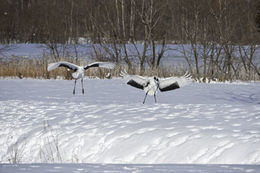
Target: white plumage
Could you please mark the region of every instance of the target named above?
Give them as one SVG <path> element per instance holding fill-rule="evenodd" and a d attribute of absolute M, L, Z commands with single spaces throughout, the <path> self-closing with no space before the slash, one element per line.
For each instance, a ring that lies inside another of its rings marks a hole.
<path fill-rule="evenodd" d="M 143 102 L 144 104 L 147 96 L 148 95 L 153 95 L 156 103 L 156 94 L 158 90 L 158 89 L 162 92 L 168 91 L 172 90 L 177 89 L 186 85 L 192 82 L 192 80 L 190 74 L 186 72 L 182 77 L 175 77 L 163 78 L 159 78 L 155 76 L 151 77 L 145 77 L 137 75 L 130 75 L 125 72 L 121 72 L 121 76 L 124 78 L 127 83 L 128 84 L 134 87 L 144 90 L 145 94 L 146 92 L 145 97 Z"/>
<path fill-rule="evenodd" d="M 48 71 L 50 71 L 55 69 L 59 67 L 65 67 L 73 71 L 72 76 L 75 80 L 73 92 L 74 95 L 75 93 L 75 88 L 77 79 L 81 79 L 82 87 L 82 93 L 84 94 L 83 80 L 84 76 L 84 71 L 88 69 L 89 68 L 96 67 L 100 67 L 110 69 L 112 69 L 116 66 L 112 63 L 104 62 L 96 62 L 89 64 L 85 66 L 79 66 L 72 63 L 66 62 L 67 61 L 62 61 L 60 62 L 59 62 L 48 64 Z"/>

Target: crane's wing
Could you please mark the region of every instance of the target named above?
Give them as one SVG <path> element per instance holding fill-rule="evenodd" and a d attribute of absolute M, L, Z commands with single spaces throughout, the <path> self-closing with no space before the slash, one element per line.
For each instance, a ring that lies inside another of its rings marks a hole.
<path fill-rule="evenodd" d="M 89 64 L 83 68 L 86 70 L 89 68 L 96 67 L 106 68 L 109 69 L 114 69 L 115 68 L 115 64 L 107 62 L 96 62 Z"/>
<path fill-rule="evenodd" d="M 141 76 L 135 75 L 131 75 L 127 74 L 124 70 L 124 72 L 121 72 L 120 74 L 126 82 L 127 84 L 132 86 L 143 90 L 145 86 L 146 86 L 148 81 L 147 78 Z"/>
<path fill-rule="evenodd" d="M 190 84 L 192 81 L 191 76 L 190 74 L 186 72 L 185 75 L 184 75 L 180 77 L 172 77 L 161 79 L 159 79 L 159 87 L 160 91 L 165 92 L 163 91 L 168 91 L 172 90 L 177 89 L 186 85 Z"/>
<path fill-rule="evenodd" d="M 71 70 L 75 71 L 80 67 L 76 65 L 65 61 L 62 61 L 60 62 L 48 64 L 48 69 L 46 70 L 50 71 L 55 69 L 59 67 L 65 67 Z"/>

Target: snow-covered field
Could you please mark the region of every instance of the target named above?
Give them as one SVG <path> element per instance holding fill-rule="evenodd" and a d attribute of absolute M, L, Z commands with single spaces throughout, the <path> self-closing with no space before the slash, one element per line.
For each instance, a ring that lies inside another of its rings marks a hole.
<path fill-rule="evenodd" d="M 14 165 L 0 164 L 0 172 L 3 173 L 46 173 L 50 172 L 61 173 L 104 173 L 160 173 L 259 173 L 260 169 L 260 166 L 256 165 L 200 165 L 194 164 L 196 165 L 188 164 L 26 164 Z"/>
<path fill-rule="evenodd" d="M 18 172 L 22 170 L 33 170 L 37 173 L 37 169 L 60 171 L 64 169 L 70 172 L 89 169 L 93 172 L 100 172 L 99 169 L 106 170 L 112 170 L 120 172 L 169 172 L 169 170 L 183 170 L 181 172 L 205 172 L 213 170 L 209 172 L 260 172 L 260 122 L 260 83 L 203 84 L 199 83 L 193 83 L 183 88 L 168 92 L 158 93 L 157 98 L 158 102 L 156 105 L 152 97 L 148 97 L 146 104 L 142 104 L 144 92 L 126 85 L 122 79 L 101 80 L 97 79 L 85 79 L 85 95 L 81 95 L 81 87 L 79 82 L 76 91 L 76 96 L 72 95 L 73 81 L 60 80 L 8 79 L 0 79 L 0 164 L 0 172 Z M 76 165 L 67 164 L 63 167 L 59 165 L 32 164 L 16 166 L 3 163 L 89 163 Z M 231 165 L 210 165 L 212 164 L 233 164 Z"/>

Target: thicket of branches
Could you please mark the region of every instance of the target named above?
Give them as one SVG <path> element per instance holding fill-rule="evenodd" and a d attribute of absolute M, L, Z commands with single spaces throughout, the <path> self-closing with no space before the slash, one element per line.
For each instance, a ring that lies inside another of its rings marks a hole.
<path fill-rule="evenodd" d="M 52 51 L 57 60 L 60 56 L 57 50 L 58 43 L 77 45 L 79 38 L 87 38 L 93 49 L 94 55 L 97 59 L 109 59 L 119 64 L 123 63 L 127 64 L 129 70 L 134 72 L 134 68 L 138 65 L 138 73 L 143 74 L 147 66 L 152 71 L 158 71 L 163 57 L 167 51 L 171 51 L 169 44 L 177 44 L 181 46 L 178 49 L 182 54 L 186 61 L 190 71 L 195 78 L 205 81 L 207 79 L 218 79 L 223 80 L 244 79 L 248 80 L 255 79 L 259 79 L 260 73 L 259 58 L 256 54 L 260 40 L 260 4 L 258 0 L 162 0 L 70 0 L 57 1 L 59 0 L 19 0 L 15 1 L 9 0 L 1 0 L 0 10 L 2 13 L 0 17 L 1 22 L 0 29 L 0 43 L 26 42 L 33 43 L 45 43 Z M 131 52 L 128 47 L 132 48 Z"/>

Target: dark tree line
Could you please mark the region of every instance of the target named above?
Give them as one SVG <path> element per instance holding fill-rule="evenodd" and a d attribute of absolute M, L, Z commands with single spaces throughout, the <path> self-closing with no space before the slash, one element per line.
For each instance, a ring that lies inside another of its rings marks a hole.
<path fill-rule="evenodd" d="M 144 40 L 150 37 L 154 40 L 160 40 L 164 38 L 169 42 L 176 41 L 183 41 L 187 42 L 192 41 L 199 41 L 203 39 L 220 42 L 224 39 L 236 43 L 248 43 L 260 38 L 256 27 L 260 27 L 259 14 L 259 0 L 158 0 L 77 0 L 1 0 L 0 13 L 0 21 L 1 43 L 18 42 L 31 42 L 35 43 L 56 42 L 64 43 L 80 37 L 86 37 L 94 41 L 98 41 L 99 39 L 110 38 L 117 39 L 121 41 L 128 41 L 132 39 L 139 40 Z"/>

